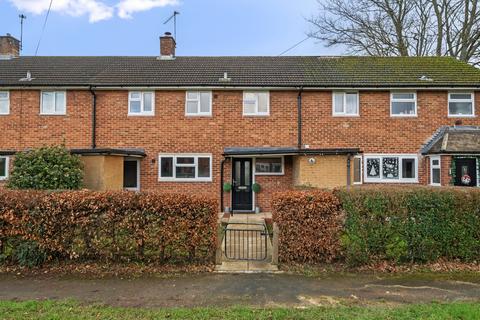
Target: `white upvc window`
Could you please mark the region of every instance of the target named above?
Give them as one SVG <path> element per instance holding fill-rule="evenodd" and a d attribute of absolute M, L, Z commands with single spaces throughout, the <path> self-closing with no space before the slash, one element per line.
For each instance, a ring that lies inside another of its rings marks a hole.
<path fill-rule="evenodd" d="M 212 154 L 159 154 L 159 181 L 168 181 L 191 182 L 212 182 Z"/>
<path fill-rule="evenodd" d="M 186 97 L 185 114 L 188 116 L 212 116 L 212 91 L 186 91 Z"/>
<path fill-rule="evenodd" d="M 364 156 L 364 182 L 369 183 L 418 183 L 418 155 L 400 154 L 370 154 Z"/>
<path fill-rule="evenodd" d="M 41 91 L 41 98 L 40 115 L 66 115 L 66 91 Z"/>
<path fill-rule="evenodd" d="M 155 96 L 154 92 L 131 91 L 129 92 L 128 111 L 128 115 L 133 116 L 153 116 L 155 111 Z"/>
<path fill-rule="evenodd" d="M 357 185 L 362 184 L 363 180 L 363 174 L 362 176 L 363 169 L 362 156 L 355 156 L 353 159 L 353 184 Z"/>
<path fill-rule="evenodd" d="M 441 157 L 439 156 L 431 156 L 430 159 L 430 185 L 435 186 L 441 186 Z"/>
<path fill-rule="evenodd" d="M 417 96 L 416 92 L 391 92 L 391 108 L 390 113 L 392 117 L 413 117 L 417 116 Z"/>
<path fill-rule="evenodd" d="M 245 91 L 243 94 L 243 115 L 248 116 L 268 116 L 270 113 L 270 95 L 268 91 L 263 92 L 257 91 Z"/>
<path fill-rule="evenodd" d="M 333 92 L 332 101 L 333 99 L 332 108 L 333 116 L 359 116 L 359 92 Z"/>
<path fill-rule="evenodd" d="M 5 180 L 8 178 L 9 174 L 9 157 L 7 156 L 0 156 L 0 180 Z"/>
<path fill-rule="evenodd" d="M 9 91 L 0 91 L 0 115 L 8 115 L 10 112 L 10 100 Z"/>
<path fill-rule="evenodd" d="M 255 159 L 255 175 L 284 175 L 284 157 L 259 157 Z"/>
<path fill-rule="evenodd" d="M 475 116 L 474 93 L 470 92 L 448 92 L 448 117 L 471 117 Z"/>

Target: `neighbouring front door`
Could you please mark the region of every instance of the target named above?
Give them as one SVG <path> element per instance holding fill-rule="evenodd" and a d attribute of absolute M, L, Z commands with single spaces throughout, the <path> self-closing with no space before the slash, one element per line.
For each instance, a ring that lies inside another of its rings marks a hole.
<path fill-rule="evenodd" d="M 134 159 L 134 160 L 129 159 L 125 159 L 124 162 L 124 166 L 123 185 L 124 189 L 131 190 L 138 190 L 139 188 L 139 160 Z"/>
<path fill-rule="evenodd" d="M 253 211 L 253 202 L 252 179 L 252 159 L 246 158 L 233 159 L 233 170 L 232 175 L 233 179 L 232 184 L 233 185 L 232 192 L 232 209 L 239 211 Z"/>
<path fill-rule="evenodd" d="M 466 158 L 464 159 L 455 159 L 456 174 L 455 177 L 455 186 L 468 186 L 472 187 L 477 186 L 477 176 L 476 159 L 472 158 Z"/>

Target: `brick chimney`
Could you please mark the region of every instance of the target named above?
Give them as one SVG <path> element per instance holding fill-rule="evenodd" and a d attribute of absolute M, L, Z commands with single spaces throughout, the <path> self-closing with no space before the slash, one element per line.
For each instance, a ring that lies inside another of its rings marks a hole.
<path fill-rule="evenodd" d="M 6 58 L 18 57 L 20 52 L 20 41 L 15 38 L 8 33 L 4 36 L 0 36 L 0 57 Z"/>
<path fill-rule="evenodd" d="M 170 32 L 165 32 L 165 34 L 161 37 L 160 38 L 160 52 L 161 58 L 173 58 L 175 57 L 175 53 L 176 43 Z"/>

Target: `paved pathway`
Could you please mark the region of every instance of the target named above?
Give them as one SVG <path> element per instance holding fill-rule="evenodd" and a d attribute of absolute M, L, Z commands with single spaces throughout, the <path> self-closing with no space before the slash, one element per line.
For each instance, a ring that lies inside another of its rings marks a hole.
<path fill-rule="evenodd" d="M 72 299 L 88 303 L 101 303 L 117 306 L 173 307 L 249 305 L 254 306 L 280 306 L 303 307 L 335 304 L 344 299 L 364 303 L 386 302 L 397 303 L 415 303 L 437 301 L 445 301 L 480 300 L 480 279 L 460 281 L 448 280 L 428 280 L 424 278 L 396 278 L 365 275 L 349 276 L 345 275 L 320 279 L 294 275 L 280 274 L 204 274 L 193 276 L 179 276 L 162 279 L 153 277 L 129 280 L 115 279 L 88 280 L 76 279 L 46 279 L 32 278 L 20 279 L 7 275 L 0 275 L 0 300 L 65 299 Z"/>

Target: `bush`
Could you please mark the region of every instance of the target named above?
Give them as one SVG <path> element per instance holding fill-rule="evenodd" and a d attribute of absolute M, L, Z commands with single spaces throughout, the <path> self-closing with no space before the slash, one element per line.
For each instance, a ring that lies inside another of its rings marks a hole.
<path fill-rule="evenodd" d="M 83 173 L 81 162 L 79 156 L 73 155 L 63 146 L 53 146 L 51 147 L 43 147 L 16 154 L 13 163 L 13 169 L 7 185 L 10 189 L 26 189 L 49 190 L 58 190 L 79 189 L 82 184 Z"/>
<path fill-rule="evenodd" d="M 308 262 L 312 263 L 321 262 L 330 262 L 339 256 L 340 250 L 340 238 L 343 221 L 343 215 L 340 206 L 340 200 L 330 192 L 316 191 L 290 191 L 290 192 L 275 194 L 272 200 L 272 217 L 274 222 L 276 222 L 280 230 L 279 245 L 279 260 L 283 262 Z"/>
<path fill-rule="evenodd" d="M 50 193 L 37 191 L 0 191 L 0 198 L 0 241 L 0 246 L 19 238 L 23 241 L 28 241 L 28 246 L 15 248 L 22 258 L 16 260 L 20 263 L 41 260 L 35 258 L 35 242 L 41 252 L 48 252 L 48 259 L 65 260 L 69 259 L 131 261 L 183 262 L 212 261 L 216 249 L 217 204 L 215 200 L 199 197 L 176 194 L 148 193 L 75 191 Z"/>
<path fill-rule="evenodd" d="M 346 214 L 345 230 L 342 239 L 343 252 L 348 263 L 352 265 L 359 265 L 374 261 L 385 260 L 396 262 L 431 262 L 439 259 L 458 260 L 465 262 L 476 261 L 480 253 L 480 191 L 471 189 L 416 187 L 364 187 L 348 190 L 339 190 L 334 193 L 340 198 Z"/>
<path fill-rule="evenodd" d="M 31 241 L 22 241 L 15 247 L 14 251 L 14 255 L 17 262 L 20 266 L 27 267 L 35 267 L 40 266 L 47 260 L 47 255 L 44 250 L 40 248 L 37 242 Z"/>

